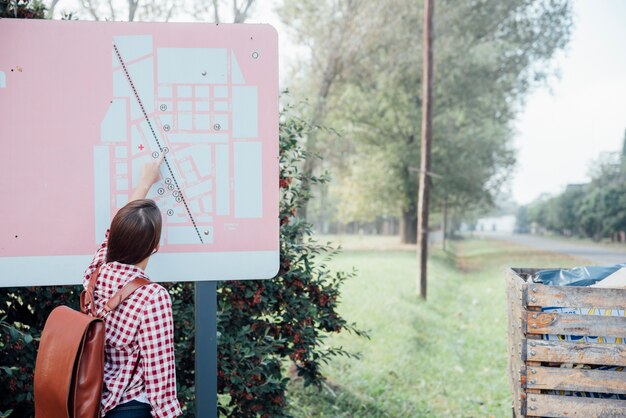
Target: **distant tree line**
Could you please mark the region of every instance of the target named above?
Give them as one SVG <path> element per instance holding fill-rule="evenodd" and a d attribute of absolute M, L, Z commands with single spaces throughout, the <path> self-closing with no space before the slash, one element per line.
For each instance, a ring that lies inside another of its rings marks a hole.
<path fill-rule="evenodd" d="M 567 236 L 589 237 L 598 240 L 606 237 L 619 241 L 626 241 L 626 132 L 622 152 L 603 154 L 594 164 L 590 182 L 586 184 L 570 185 L 561 193 L 555 196 L 542 198 L 532 204 L 519 208 L 517 215 L 517 229 L 521 232 L 530 232 L 531 228 L 548 231 Z"/>

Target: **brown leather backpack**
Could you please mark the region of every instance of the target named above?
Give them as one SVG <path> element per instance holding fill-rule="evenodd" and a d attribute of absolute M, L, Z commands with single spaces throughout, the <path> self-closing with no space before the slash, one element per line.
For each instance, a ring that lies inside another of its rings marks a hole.
<path fill-rule="evenodd" d="M 91 275 L 87 289 L 82 292 L 80 298 L 81 313 L 66 306 L 60 306 L 54 309 L 47 318 L 41 337 L 36 361 L 34 383 L 35 418 L 99 418 L 104 373 L 104 359 L 105 325 L 103 319 L 137 289 L 151 282 L 147 279 L 137 278 L 127 284 L 110 298 L 101 313 L 96 313 L 93 294 L 100 266 Z"/>

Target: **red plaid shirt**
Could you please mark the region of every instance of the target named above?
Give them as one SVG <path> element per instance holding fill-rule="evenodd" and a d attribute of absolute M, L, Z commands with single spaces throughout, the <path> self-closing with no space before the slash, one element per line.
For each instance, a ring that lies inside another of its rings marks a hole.
<path fill-rule="evenodd" d="M 105 367 L 101 414 L 102 416 L 118 405 L 136 398 L 144 392 L 152 408 L 152 416 L 159 418 L 175 417 L 182 414 L 176 395 L 175 362 L 173 340 L 173 320 L 171 300 L 167 290 L 157 283 L 150 283 L 136 291 L 105 318 L 106 337 L 105 342 Z M 123 286 L 137 277 L 148 278 L 144 271 L 136 266 L 113 262 L 105 264 L 108 236 L 108 230 L 104 241 L 85 272 L 83 287 L 87 286 L 91 274 L 97 266 L 103 264 L 97 279 L 94 295 L 95 304 L 98 312 L 102 309 L 110 297 Z"/>

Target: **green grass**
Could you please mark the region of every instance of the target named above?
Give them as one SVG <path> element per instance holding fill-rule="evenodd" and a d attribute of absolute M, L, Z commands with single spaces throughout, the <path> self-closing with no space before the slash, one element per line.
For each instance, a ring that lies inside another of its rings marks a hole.
<path fill-rule="evenodd" d="M 428 301 L 424 302 L 416 294 L 416 257 L 413 251 L 389 249 L 385 251 L 360 250 L 344 252 L 331 263 L 334 268 L 344 270 L 358 269 L 358 275 L 345 284 L 339 312 L 349 321 L 356 321 L 360 327 L 369 330 L 371 341 L 349 334 L 335 335 L 328 340 L 329 345 L 342 346 L 350 351 L 361 353 L 361 360 L 337 358 L 324 370 L 329 378 L 328 388 L 321 391 L 303 388 L 296 383 L 290 386 L 291 412 L 296 417 L 416 417 L 444 416 L 457 417 L 510 416 L 510 398 L 506 373 L 506 318 L 504 288 L 504 271 L 507 266 L 526 267 L 575 266 L 578 260 L 534 251 L 507 243 L 485 240 L 468 240 L 452 244 L 450 252 L 435 251 L 429 262 Z"/>

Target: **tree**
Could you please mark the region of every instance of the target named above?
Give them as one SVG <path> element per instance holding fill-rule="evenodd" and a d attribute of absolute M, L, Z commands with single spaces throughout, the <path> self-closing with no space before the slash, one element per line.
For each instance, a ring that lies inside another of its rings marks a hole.
<path fill-rule="evenodd" d="M 253 9 L 255 0 L 205 0 L 192 2 L 183 0 L 80 0 L 79 4 L 81 9 L 78 13 L 78 17 L 96 20 L 113 20 L 124 19 L 130 22 L 135 20 L 146 21 L 167 21 L 180 14 L 190 14 L 199 20 L 218 23 L 230 21 L 234 23 L 244 23 Z M 59 0 L 49 0 L 47 17 L 52 19 Z"/>
<path fill-rule="evenodd" d="M 565 235 L 569 236 L 578 233 L 579 225 L 577 213 L 578 209 L 585 194 L 585 189 L 583 185 L 569 185 L 564 192 L 555 199 L 554 208 L 550 216 L 550 221 L 554 230 L 556 230 Z"/>
<path fill-rule="evenodd" d="M 549 74 L 546 64 L 557 50 L 567 43 L 571 22 L 571 9 L 568 1 L 527 0 L 441 1 L 435 31 L 435 48 L 438 52 L 435 62 L 434 77 L 436 102 L 433 111 L 433 187 L 432 205 L 441 205 L 445 200 L 451 208 L 462 210 L 472 205 L 491 205 L 495 193 L 508 177 L 515 158 L 510 143 L 513 136 L 511 123 L 528 90 Z M 392 199 L 401 215 L 404 242 L 415 242 L 417 184 L 415 180 L 419 153 L 416 140 L 420 135 L 419 116 L 422 104 L 419 95 L 421 88 L 421 50 L 415 36 L 421 29 L 420 7 L 410 0 L 387 3 L 374 14 L 370 13 L 358 21 L 366 35 L 352 41 L 360 48 L 358 54 L 346 54 L 357 58 L 334 79 L 333 88 L 325 98 L 325 123 L 339 130 L 343 139 L 352 143 L 339 148 L 350 149 L 356 154 L 350 167 L 337 162 L 343 181 L 360 181 L 350 173 L 356 165 L 368 162 L 372 153 L 378 153 L 394 176 L 393 189 L 398 194 Z M 318 29 L 325 20 L 313 1 L 286 1 L 313 15 L 292 26 L 303 42 L 316 50 L 345 51 L 345 46 L 334 39 L 328 31 Z M 313 91 L 321 86 L 319 68 L 314 64 L 301 70 L 307 86 L 295 91 Z M 364 0 L 359 2 L 337 2 L 356 5 L 360 11 L 381 3 Z M 337 150 L 322 145 L 319 137 L 316 144 L 325 157 Z M 380 196 L 388 197 L 388 184 L 379 184 Z M 334 190 L 350 190 L 349 185 Z M 337 160 L 331 154 L 329 161 Z"/>
<path fill-rule="evenodd" d="M 603 226 L 602 215 L 602 204 L 604 192 L 598 188 L 593 188 L 583 199 L 577 213 L 581 230 L 583 231 L 585 235 L 597 240 L 601 238 Z"/>
<path fill-rule="evenodd" d="M 592 180 L 587 184 L 576 184 L 568 185 L 566 189 L 558 195 L 547 198 L 541 199 L 529 206 L 528 210 L 529 218 L 548 230 L 568 236 L 574 234 L 579 233 L 597 240 L 607 236 L 614 236 L 617 232 L 626 231 L 626 162 L 620 152 L 602 153 L 593 164 L 590 173 Z"/>
<path fill-rule="evenodd" d="M 310 116 L 313 126 L 324 125 L 330 96 L 336 85 L 363 57 L 363 55 L 373 52 L 362 48 L 363 39 L 375 40 L 376 35 L 371 26 L 363 25 L 363 22 L 380 13 L 384 6 L 384 2 L 378 2 L 354 0 L 331 0 L 311 1 L 285 0 L 278 11 L 285 24 L 292 28 L 297 42 L 309 46 L 310 54 L 306 77 L 316 81 L 304 84 L 305 97 L 311 97 L 312 107 Z M 319 132 L 315 132 L 307 139 L 306 150 L 310 153 L 320 153 L 324 147 L 323 138 L 318 137 Z M 318 166 L 319 161 L 311 159 L 305 163 L 304 170 L 310 176 Z M 299 210 L 302 217 L 307 218 L 307 206 L 305 205 Z M 304 184 L 305 189 L 310 185 Z"/>
<path fill-rule="evenodd" d="M 196 19 L 216 23 L 228 22 L 237 23 L 244 23 L 248 18 L 254 6 L 255 0 L 210 0 L 202 0 L 200 1 L 192 2 L 192 7 L 191 12 Z"/>

